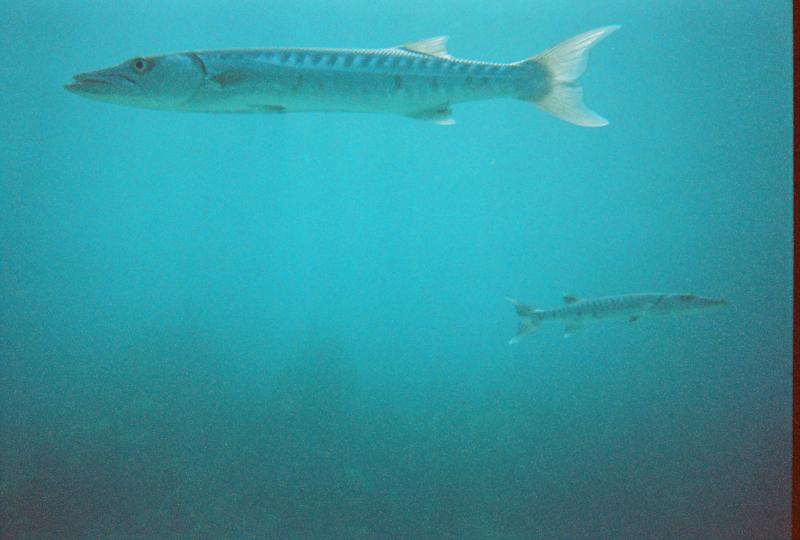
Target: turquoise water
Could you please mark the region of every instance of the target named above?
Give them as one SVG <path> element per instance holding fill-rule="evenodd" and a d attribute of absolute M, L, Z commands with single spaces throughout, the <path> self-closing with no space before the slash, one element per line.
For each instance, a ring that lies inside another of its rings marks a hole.
<path fill-rule="evenodd" d="M 789 536 L 792 281 L 791 6 L 783 2 L 405 2 L 387 6 L 380 2 L 37 2 L 13 0 L 0 4 L 0 365 L 0 506 L 3 538 L 277 538 L 281 539 L 784 538 Z M 612 23 L 623 28 L 595 47 L 582 82 L 587 104 L 611 121 L 609 127 L 588 130 L 561 122 L 520 101 L 489 101 L 456 106 L 451 128 L 395 116 L 346 114 L 210 115 L 146 111 L 89 101 L 62 90 L 73 74 L 104 67 L 134 56 L 182 50 L 261 46 L 383 47 L 448 33 L 453 56 L 494 61 L 518 61 L 585 30 Z M 649 291 L 684 292 L 727 298 L 729 307 L 705 314 L 595 325 L 564 340 L 561 327 L 548 324 L 515 346 L 508 345 L 518 320 L 505 295 L 542 308 L 557 307 L 564 292 L 588 297 Z"/>

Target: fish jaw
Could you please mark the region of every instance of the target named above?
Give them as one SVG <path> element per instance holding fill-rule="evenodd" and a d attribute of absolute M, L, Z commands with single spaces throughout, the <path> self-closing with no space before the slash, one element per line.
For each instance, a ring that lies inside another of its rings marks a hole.
<path fill-rule="evenodd" d="M 119 72 L 114 68 L 101 70 L 73 75 L 73 81 L 63 86 L 69 91 L 86 98 L 102 101 L 121 103 L 127 103 L 132 100 L 140 99 L 143 93 L 141 89 L 133 79 Z"/>

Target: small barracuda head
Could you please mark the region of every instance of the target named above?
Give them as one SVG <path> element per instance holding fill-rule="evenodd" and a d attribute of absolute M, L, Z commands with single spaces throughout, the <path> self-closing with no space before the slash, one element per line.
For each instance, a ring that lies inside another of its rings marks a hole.
<path fill-rule="evenodd" d="M 137 57 L 110 68 L 74 75 L 74 81 L 64 86 L 67 90 L 90 99 L 130 106 L 157 109 L 178 109 L 193 96 L 203 80 L 202 70 L 189 54 L 171 54 L 161 56 Z"/>
<path fill-rule="evenodd" d="M 657 307 L 669 312 L 691 312 L 709 310 L 707 309 L 723 307 L 728 304 L 727 300 L 698 296 L 691 294 L 669 294 L 664 297 Z"/>

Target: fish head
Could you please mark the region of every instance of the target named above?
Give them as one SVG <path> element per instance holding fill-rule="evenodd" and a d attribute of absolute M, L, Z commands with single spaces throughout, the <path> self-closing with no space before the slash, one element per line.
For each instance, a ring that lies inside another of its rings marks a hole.
<path fill-rule="evenodd" d="M 113 67 L 75 75 L 72 82 L 64 86 L 67 90 L 90 99 L 137 107 L 160 109 L 171 109 L 176 108 L 191 99 L 203 81 L 204 77 L 202 69 L 190 55 L 182 54 L 166 55 L 134 58 Z"/>
<path fill-rule="evenodd" d="M 722 307 L 727 305 L 726 299 L 705 297 L 687 293 L 685 294 L 674 294 L 668 295 L 665 301 L 670 311 L 690 312 L 710 310 L 709 309 Z"/>

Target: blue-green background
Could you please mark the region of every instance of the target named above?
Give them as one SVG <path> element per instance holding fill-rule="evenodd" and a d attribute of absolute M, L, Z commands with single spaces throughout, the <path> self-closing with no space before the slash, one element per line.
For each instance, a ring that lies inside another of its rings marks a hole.
<path fill-rule="evenodd" d="M 789 536 L 791 340 L 791 6 L 789 2 L 595 1 L 262 1 L 86 2 L 13 0 L 0 3 L 0 507 L 4 538 L 285 538 L 289 539 L 780 538 Z M 559 121 L 522 102 L 494 101 L 456 106 L 453 128 L 387 115 L 319 114 L 237 116 L 170 113 L 126 108 L 81 99 L 62 89 L 73 73 L 105 67 L 136 55 L 196 49 L 263 46 L 382 47 L 449 33 L 451 54 L 466 58 L 515 62 L 587 29 L 621 23 L 622 29 L 594 48 L 583 82 L 587 104 L 612 122 L 604 129 L 583 129 Z M 651 291 L 686 292 L 728 298 L 728 309 L 693 317 L 598 325 L 564 340 L 558 327 L 546 326 L 515 347 L 506 345 L 518 322 L 506 294 L 542 308 L 556 307 L 566 292 L 587 296 Z"/>

